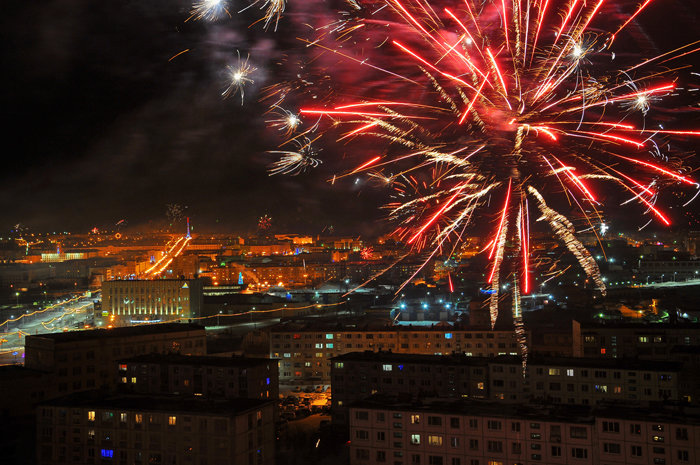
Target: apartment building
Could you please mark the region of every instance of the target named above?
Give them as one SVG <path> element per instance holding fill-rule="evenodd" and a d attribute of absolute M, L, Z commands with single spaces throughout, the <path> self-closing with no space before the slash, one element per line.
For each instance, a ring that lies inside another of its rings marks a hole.
<path fill-rule="evenodd" d="M 572 328 L 573 348 L 573 357 L 585 357 L 638 358 L 654 360 L 669 360 L 675 346 L 691 346 L 700 345 L 700 324 L 692 323 L 673 324 L 669 323 L 605 323 L 579 322 L 574 319 Z"/>
<path fill-rule="evenodd" d="M 602 402 L 613 401 L 649 402 L 656 401 L 681 400 L 682 396 L 679 385 L 683 376 L 681 363 L 628 359 L 607 359 L 560 357 L 542 357 L 537 356 L 528 358 L 526 374 L 523 378 L 522 361 L 514 357 L 499 357 L 489 362 L 488 390 L 490 399 L 512 402 L 538 402 L 581 405 L 595 405 Z"/>
<path fill-rule="evenodd" d="M 102 321 L 105 325 L 122 326 L 142 323 L 165 322 L 200 317 L 202 306 L 202 281 L 194 279 L 161 279 L 157 280 L 115 280 L 102 282 L 102 313 L 96 316 L 97 321 Z"/>
<path fill-rule="evenodd" d="M 248 398 L 277 400 L 279 396 L 278 381 L 278 361 L 264 358 L 202 356 L 188 356 L 177 354 L 146 354 L 118 361 L 118 371 L 120 391 L 144 394 L 175 394 L 200 396 L 219 399 Z"/>
<path fill-rule="evenodd" d="M 305 383 L 330 383 L 331 358 L 351 352 L 368 350 L 373 351 L 381 350 L 402 353 L 437 355 L 456 353 L 462 353 L 468 356 L 487 357 L 495 357 L 499 355 L 516 355 L 520 352 L 516 336 L 512 330 L 496 330 L 457 328 L 449 325 L 431 326 L 409 326 L 387 325 L 367 326 L 297 324 L 292 321 L 270 327 L 270 358 L 280 358 L 280 384 L 288 384 L 293 381 Z"/>
<path fill-rule="evenodd" d="M 273 402 L 253 399 L 222 400 L 218 401 L 193 398 L 154 396 L 121 396 L 105 397 L 97 393 L 82 393 L 43 403 L 37 409 L 37 461 L 38 465 L 59 463 L 72 464 L 213 464 L 239 464 L 274 465 L 275 442 Z"/>
<path fill-rule="evenodd" d="M 487 402 L 472 401 L 408 403 L 389 398 L 375 397 L 350 406 L 350 464 L 355 465 L 383 464 L 404 465 L 522 465 L 547 464 L 600 465 L 643 464 L 665 465 L 698 463 L 700 456 L 700 417 L 686 412 L 621 407 L 596 409 L 574 406 L 529 407 Z"/>
<path fill-rule="evenodd" d="M 117 384 L 115 369 L 117 361 L 126 357 L 152 353 L 178 353 L 188 355 L 206 355 L 206 339 L 204 327 L 191 324 L 167 323 L 85 331 L 78 331 L 27 336 L 25 342 L 25 367 L 32 369 L 53 373 L 57 395 L 65 395 L 72 392 L 102 388 L 114 388 Z"/>
<path fill-rule="evenodd" d="M 405 400 L 430 398 L 457 399 L 461 398 L 484 399 L 506 403 L 529 403 L 583 405 L 595 406 L 602 403 L 623 401 L 640 402 L 689 401 L 681 388 L 685 374 L 680 363 L 614 359 L 595 359 L 552 357 L 530 357 L 524 374 L 522 360 L 519 356 L 469 357 L 462 354 L 440 355 L 425 355 L 405 354 L 382 351 L 365 351 L 344 354 L 331 359 L 331 383 L 333 390 L 333 423 L 347 426 L 347 413 L 349 405 L 377 393 L 390 394 Z"/>
<path fill-rule="evenodd" d="M 349 405 L 356 401 L 366 398 L 375 393 L 389 393 L 408 399 L 427 397 L 454 398 L 470 397 L 477 398 L 488 398 L 488 362 L 492 359 L 485 357 L 470 357 L 463 354 L 432 355 L 407 354 L 382 351 L 349 352 L 331 359 L 331 385 L 333 390 L 332 403 L 333 423 L 347 426 L 347 413 Z"/>

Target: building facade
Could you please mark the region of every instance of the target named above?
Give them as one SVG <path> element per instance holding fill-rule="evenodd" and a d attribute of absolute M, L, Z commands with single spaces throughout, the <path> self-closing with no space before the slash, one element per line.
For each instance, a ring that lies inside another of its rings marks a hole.
<path fill-rule="evenodd" d="M 572 329 L 573 349 L 573 357 L 593 357 L 632 358 L 636 357 L 651 360 L 669 360 L 673 353 L 673 349 L 678 346 L 693 346 L 700 345 L 700 324 L 694 323 L 675 324 L 631 323 L 584 323 L 574 320 Z"/>
<path fill-rule="evenodd" d="M 202 306 L 202 282 L 198 280 L 161 279 L 159 280 L 121 280 L 105 281 L 102 286 L 102 313 L 95 316 L 102 319 L 104 325 L 122 326 L 134 324 L 180 320 L 200 317 Z"/>
<path fill-rule="evenodd" d="M 438 355 L 456 353 L 480 357 L 495 357 L 499 355 L 517 355 L 520 351 L 515 333 L 510 330 L 485 330 L 459 329 L 448 326 L 396 326 L 390 325 L 373 328 L 358 327 L 312 326 L 289 324 L 282 324 L 270 328 L 270 358 L 280 358 L 280 384 L 289 384 L 293 381 L 303 383 L 329 384 L 331 377 L 331 358 L 348 353 L 367 350 L 374 351 L 382 350 L 403 353 Z"/>
<path fill-rule="evenodd" d="M 79 331 L 27 336 L 25 343 L 25 364 L 26 368 L 52 373 L 57 395 L 65 395 L 73 392 L 101 388 L 114 388 L 117 384 L 115 369 L 118 360 L 137 355 L 155 353 L 179 353 L 187 355 L 206 355 L 206 337 L 204 327 L 198 325 L 170 323 L 85 331 Z"/>
<path fill-rule="evenodd" d="M 271 465 L 275 463 L 275 440 L 273 402 L 248 399 L 217 401 L 177 397 L 127 396 L 103 397 L 98 394 L 90 396 L 83 394 L 62 398 L 40 405 L 37 409 L 37 461 L 38 465 L 59 463 L 72 464 L 166 464 L 227 465 L 232 464 Z"/>
<path fill-rule="evenodd" d="M 350 408 L 350 464 L 355 465 L 383 464 L 404 465 L 521 465 L 548 464 L 599 465 L 644 464 L 664 465 L 697 463 L 700 458 L 700 417 L 674 412 L 630 409 L 623 407 L 600 409 L 565 406 L 535 408 L 471 401 L 411 404 L 385 399 L 372 399 L 357 403 Z"/>
<path fill-rule="evenodd" d="M 118 361 L 118 371 L 120 390 L 142 394 L 174 394 L 196 396 L 213 399 L 251 398 L 277 400 L 279 396 L 278 379 L 278 365 L 276 360 L 259 358 L 202 356 L 187 356 L 176 354 L 148 354 Z"/>

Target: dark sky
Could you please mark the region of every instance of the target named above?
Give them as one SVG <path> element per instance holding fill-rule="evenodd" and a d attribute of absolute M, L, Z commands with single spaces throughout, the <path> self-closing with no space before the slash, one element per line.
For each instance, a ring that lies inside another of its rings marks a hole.
<path fill-rule="evenodd" d="M 379 194 L 341 183 L 332 188 L 325 181 L 335 171 L 326 163 L 309 175 L 293 177 L 268 177 L 265 167 L 274 157 L 264 154 L 278 143 L 278 137 L 264 126 L 263 106 L 257 102 L 259 88 L 275 81 L 273 62 L 281 59 L 286 33 L 284 19 L 280 31 L 266 33 L 259 27 L 247 28 L 259 12 L 253 10 L 220 24 L 185 23 L 189 3 L 178 0 L 49 0 L 38 2 L 10 0 L 4 2 L 1 28 L 3 36 L 0 102 L 5 116 L 2 128 L 5 160 L 0 175 L 0 231 L 20 222 L 36 230 L 72 229 L 77 231 L 111 226 L 124 217 L 133 225 L 163 219 L 168 202 L 189 206 L 186 212 L 202 225 L 252 229 L 260 215 L 271 215 L 279 227 L 317 232 L 325 225 L 334 224 L 340 230 L 369 234 L 384 229 Z M 659 47 L 698 39 L 697 2 L 664 1 L 664 9 L 650 10 L 646 25 L 651 35 L 661 37 Z M 242 107 L 238 96 L 225 100 L 220 95 L 225 85 L 224 68 L 234 60 L 236 48 L 256 58 L 256 83 L 246 89 L 246 101 Z M 324 148 L 325 159 L 337 155 L 332 147 Z M 192 49 L 169 63 L 168 59 L 186 48 Z M 668 23 L 668 18 L 680 18 L 678 23 Z"/>
<path fill-rule="evenodd" d="M 248 29 L 252 16 L 237 17 L 222 24 L 185 23 L 188 3 L 163 0 L 131 1 L 53 0 L 35 3 L 11 0 L 3 17 L 3 46 L 2 107 L 6 116 L 3 128 L 6 158 L 0 179 L 0 231 L 21 222 L 36 230 L 106 228 L 125 217 L 133 225 L 164 218 L 168 202 L 188 206 L 187 213 L 205 225 L 252 229 L 261 215 L 269 214 L 279 227 L 301 228 L 312 232 L 330 224 L 350 227 L 357 217 L 364 220 L 357 232 L 369 233 L 379 216 L 374 202 L 355 202 L 358 192 L 329 187 L 330 167 L 314 172 L 314 176 L 268 177 L 265 166 L 276 158 L 265 153 L 279 143 L 265 126 L 256 91 L 273 81 L 264 64 L 279 58 L 274 33 Z M 244 106 L 238 96 L 225 100 L 220 96 L 225 85 L 224 68 L 234 62 L 236 48 L 256 57 L 256 83 L 248 88 Z M 187 48 L 192 50 L 169 63 L 168 58 Z M 339 215 L 339 202 L 348 207 Z"/>

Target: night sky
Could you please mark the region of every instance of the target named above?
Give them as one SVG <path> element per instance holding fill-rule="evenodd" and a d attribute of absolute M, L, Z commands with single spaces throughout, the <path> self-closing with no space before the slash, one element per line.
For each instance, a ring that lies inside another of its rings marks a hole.
<path fill-rule="evenodd" d="M 19 221 L 35 230 L 109 228 L 122 218 L 135 225 L 164 220 L 167 203 L 188 206 L 186 212 L 204 228 L 252 230 L 259 216 L 269 214 L 280 229 L 316 232 L 333 223 L 337 230 L 371 235 L 388 229 L 377 206 L 382 203 L 382 193 L 356 187 L 350 181 L 331 187 L 326 181 L 338 169 L 326 163 L 311 173 L 294 177 L 268 177 L 265 166 L 276 158 L 264 152 L 275 149 L 280 137 L 264 125 L 264 105 L 257 102 L 259 89 L 275 82 L 273 63 L 283 58 L 287 43 L 293 35 L 283 17 L 280 30 L 264 32 L 260 26 L 248 27 L 260 14 L 252 10 L 217 24 L 185 22 L 189 4 L 181 1 L 155 0 L 125 1 L 57 0 L 34 2 L 12 0 L 3 3 L 2 90 L 4 162 L 0 175 L 0 230 L 6 231 Z M 697 27 L 700 1 L 669 2 L 648 12 L 645 27 L 658 49 L 698 39 Z M 255 85 L 247 87 L 244 106 L 238 96 L 222 100 L 225 66 L 234 62 L 236 48 L 256 59 Z M 322 154 L 326 160 L 345 148 L 327 146 Z M 169 58 L 188 47 L 190 51 L 169 62 Z M 287 8 L 294 15 L 294 0 Z M 679 18 L 675 26 L 668 18 Z"/>

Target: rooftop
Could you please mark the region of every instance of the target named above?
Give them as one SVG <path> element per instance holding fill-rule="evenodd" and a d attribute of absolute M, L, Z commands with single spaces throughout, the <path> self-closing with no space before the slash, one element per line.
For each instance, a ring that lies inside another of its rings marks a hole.
<path fill-rule="evenodd" d="M 595 407 L 570 405 L 534 404 L 508 404 L 486 401 L 461 399 L 456 401 L 437 400 L 431 401 L 420 400 L 414 401 L 400 400 L 396 397 L 378 394 L 367 399 L 353 403 L 350 407 L 358 409 L 391 410 L 395 411 L 437 413 L 489 417 L 493 418 L 534 420 L 550 422 L 593 424 L 596 418 L 649 421 L 664 423 L 687 424 L 700 425 L 700 408 L 683 405 L 643 404 L 639 404 L 619 402 Z"/>
<path fill-rule="evenodd" d="M 353 318 L 354 319 L 317 321 L 309 322 L 310 321 L 289 320 L 270 327 L 270 332 L 292 332 L 317 331 L 336 332 L 340 331 L 347 332 L 353 331 L 362 332 L 369 332 L 426 331 L 446 332 L 459 331 L 473 331 L 493 333 L 502 332 L 513 333 L 512 328 L 505 328 L 499 329 L 498 327 L 493 330 L 482 327 L 473 327 L 444 322 L 439 322 L 434 325 L 429 326 L 405 324 L 399 325 L 394 325 L 389 319 L 368 319 L 360 320 Z"/>
<path fill-rule="evenodd" d="M 533 355 L 528 357 L 527 365 L 531 367 L 536 366 L 573 367 L 605 368 L 625 370 L 660 371 L 667 372 L 680 371 L 682 367 L 682 363 L 678 362 L 647 360 L 642 360 L 634 358 L 595 358 L 573 357 L 550 357 Z M 520 364 L 520 359 L 516 357 L 496 357 L 491 359 L 495 363 L 509 364 L 514 363 Z"/>
<path fill-rule="evenodd" d="M 119 327 L 108 329 L 97 329 L 81 331 L 73 331 L 26 336 L 26 342 L 35 339 L 51 339 L 60 343 L 83 341 L 97 339 L 127 337 L 134 336 L 138 336 L 176 332 L 199 331 L 204 332 L 204 326 L 190 323 L 154 323 L 128 327 Z"/>
<path fill-rule="evenodd" d="M 77 393 L 64 397 L 44 402 L 40 405 L 76 408 L 109 409 L 119 410 L 173 413 L 187 413 L 194 414 L 203 413 L 214 414 L 218 416 L 233 416 L 252 409 L 259 408 L 272 403 L 272 401 L 253 399 L 245 399 L 213 400 L 194 397 L 155 395 L 125 395 L 105 396 L 102 391 L 78 392 Z"/>
<path fill-rule="evenodd" d="M 157 354 L 145 354 L 119 361 L 123 363 L 164 364 L 181 365 L 215 366 L 220 367 L 251 367 L 255 366 L 266 365 L 272 362 L 277 363 L 277 359 L 261 358 L 254 358 L 235 356 L 231 357 L 211 356 L 192 356 L 176 354 Z"/>
<path fill-rule="evenodd" d="M 696 331 L 700 330 L 700 323 L 689 323 L 685 322 L 679 323 L 658 323 L 643 321 L 612 321 L 608 322 L 590 321 L 578 321 L 574 320 L 575 323 L 579 323 L 582 331 L 588 329 L 610 328 L 611 329 L 637 329 L 647 331 L 674 329 L 683 329 Z"/>

